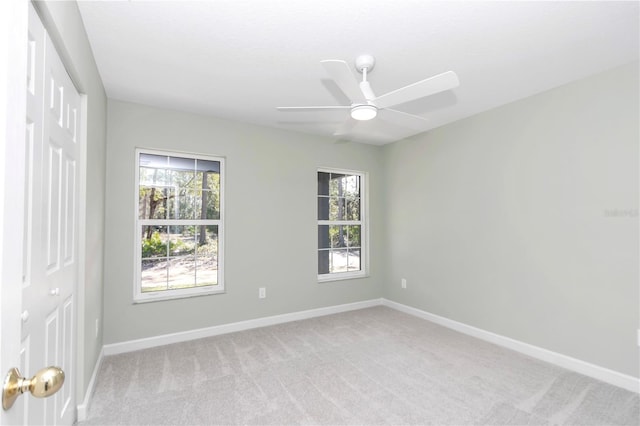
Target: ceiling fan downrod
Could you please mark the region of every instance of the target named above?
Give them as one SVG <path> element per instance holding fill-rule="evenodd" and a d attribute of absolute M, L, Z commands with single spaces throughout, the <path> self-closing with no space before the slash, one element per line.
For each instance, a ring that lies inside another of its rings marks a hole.
<path fill-rule="evenodd" d="M 369 105 L 376 107 L 371 101 L 375 99 L 376 97 L 372 89 L 370 84 L 367 79 L 368 74 L 373 68 L 375 64 L 375 58 L 371 55 L 361 55 L 356 58 L 355 65 L 357 71 L 363 74 L 363 78 L 359 85 L 362 92 Z M 371 117 L 371 118 L 375 117 L 375 114 Z"/>

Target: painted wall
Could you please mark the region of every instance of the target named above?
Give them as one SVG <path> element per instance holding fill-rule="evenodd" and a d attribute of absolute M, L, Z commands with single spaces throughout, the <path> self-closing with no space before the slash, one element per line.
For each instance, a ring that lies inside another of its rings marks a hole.
<path fill-rule="evenodd" d="M 383 230 L 380 216 L 383 200 L 380 194 L 382 161 L 380 148 L 356 143 L 337 144 L 329 139 L 227 121 L 186 113 L 109 100 L 108 107 L 107 180 L 105 252 L 104 344 L 113 343 L 279 314 L 378 298 L 382 291 L 382 269 L 384 265 L 380 243 Z M 133 304 L 134 250 L 133 232 L 135 215 L 134 198 L 135 147 L 171 150 L 222 156 L 226 157 L 225 240 L 225 271 L 226 293 L 167 301 Z M 316 172 L 318 167 L 333 167 L 365 171 L 370 173 L 371 273 L 368 278 L 322 283 L 317 283 Z M 266 287 L 267 299 L 258 299 L 258 287 Z"/>
<path fill-rule="evenodd" d="M 84 271 L 77 296 L 77 303 L 81 310 L 78 314 L 78 373 L 77 402 L 81 402 L 103 345 L 101 333 L 96 337 L 95 328 L 95 321 L 102 318 L 103 264 L 105 176 L 106 124 L 106 97 L 101 78 L 98 72 L 79 11 L 75 2 L 36 2 L 34 3 L 62 57 L 74 82 L 78 86 L 80 93 L 87 95 L 86 197 L 86 209 L 83 213 L 85 222 Z"/>
<path fill-rule="evenodd" d="M 638 64 L 634 63 L 534 96 L 384 147 L 386 186 L 385 234 L 390 262 L 383 296 L 426 311 L 637 377 L 639 356 L 636 333 L 640 323 L 638 281 L 638 181 L 639 109 Z M 407 278 L 407 290 L 401 289 L 400 278 Z"/>

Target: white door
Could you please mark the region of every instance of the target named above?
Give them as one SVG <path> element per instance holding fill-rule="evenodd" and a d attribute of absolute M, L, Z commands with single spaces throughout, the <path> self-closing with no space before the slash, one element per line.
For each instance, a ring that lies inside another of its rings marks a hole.
<path fill-rule="evenodd" d="M 26 393 L 4 415 L 7 422 L 27 424 L 70 425 L 75 421 L 75 342 L 75 292 L 78 269 L 78 179 L 80 167 L 80 98 L 33 6 L 29 2 L 28 35 L 26 57 L 26 115 L 25 132 L 22 167 L 5 167 L 5 188 L 11 184 L 12 175 L 23 173 L 24 206 L 12 206 L 6 196 L 3 202 L 3 210 L 23 207 L 22 222 L 22 249 L 13 255 L 21 267 L 22 282 L 5 282 L 4 271 L 2 286 L 19 286 L 15 302 L 20 304 L 19 367 L 21 374 L 29 378 L 43 367 L 58 366 L 65 371 L 65 383 L 57 393 L 47 398 L 36 398 Z M 5 329 L 12 324 L 2 309 L 2 337 L 11 336 L 11 331 Z M 5 231 L 2 243 L 5 252 L 17 246 Z M 2 368 L 5 375 L 8 367 L 3 357 Z M 2 296 L 14 294 L 3 290 Z M 6 252 L 2 261 L 7 262 L 8 257 Z"/>

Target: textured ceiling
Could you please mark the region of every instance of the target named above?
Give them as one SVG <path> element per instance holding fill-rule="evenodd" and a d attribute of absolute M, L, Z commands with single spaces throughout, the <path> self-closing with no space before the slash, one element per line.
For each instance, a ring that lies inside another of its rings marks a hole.
<path fill-rule="evenodd" d="M 402 105 L 396 108 L 428 119 L 427 130 L 638 59 L 639 53 L 639 2 L 513 2 L 397 0 L 218 0 L 214 1 L 140 1 L 78 2 L 108 97 L 284 129 L 331 136 L 346 118 L 349 112 L 277 112 L 276 106 L 346 105 L 350 103 L 320 65 L 322 59 L 342 59 L 352 64 L 358 54 L 370 53 L 378 60 L 368 79 L 377 95 L 452 69 L 460 78 L 459 88 Z M 417 132 L 409 129 L 382 127 L 374 120 L 357 124 L 352 140 L 381 145 Z"/>

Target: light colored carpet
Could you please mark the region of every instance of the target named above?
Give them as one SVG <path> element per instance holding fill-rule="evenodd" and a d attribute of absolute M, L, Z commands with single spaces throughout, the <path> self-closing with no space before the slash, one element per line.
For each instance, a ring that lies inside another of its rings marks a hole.
<path fill-rule="evenodd" d="M 155 425 L 298 425 L 393 425 L 456 424 L 523 425 L 542 424 L 607 425 L 639 425 L 640 399 L 639 395 L 522 355 L 385 307 L 365 309 L 107 357 L 102 364 L 88 418 L 82 425 L 150 424 Z"/>

